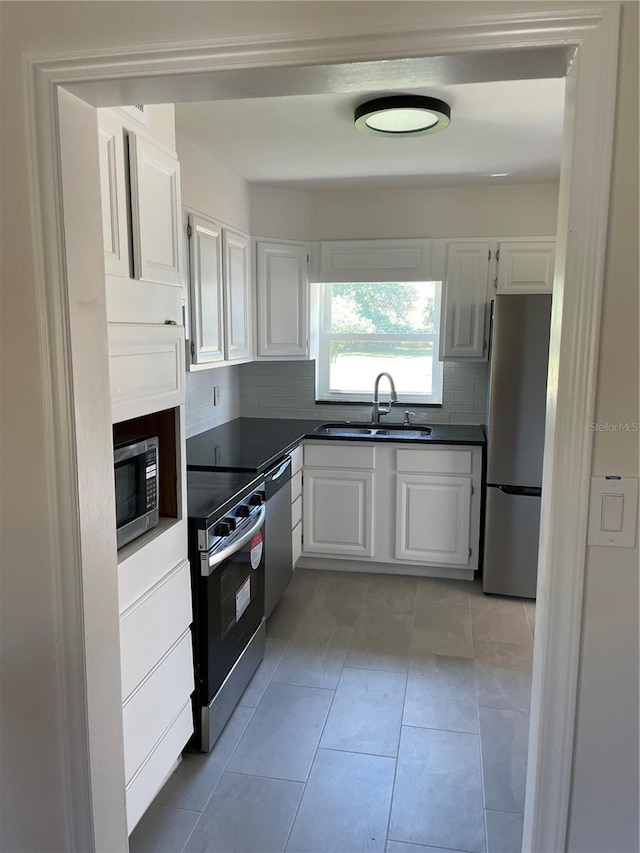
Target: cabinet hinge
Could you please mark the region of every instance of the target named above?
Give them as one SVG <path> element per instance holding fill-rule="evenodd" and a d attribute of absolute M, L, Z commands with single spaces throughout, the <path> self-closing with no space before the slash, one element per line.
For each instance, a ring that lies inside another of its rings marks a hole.
<path fill-rule="evenodd" d="M 473 496 L 475 492 L 475 490 L 473 484 L 471 486 L 471 495 Z"/>
<path fill-rule="evenodd" d="M 311 263 L 310 262 L 310 255 L 311 254 L 307 253 L 307 264 Z"/>
<path fill-rule="evenodd" d="M 499 261 L 499 254 L 500 252 L 499 247 L 496 252 L 496 261 Z"/>
<path fill-rule="evenodd" d="M 488 260 L 491 260 L 492 254 L 491 250 L 489 248 L 488 255 Z"/>
<path fill-rule="evenodd" d="M 487 347 L 487 342 L 486 338 L 483 342 L 483 354 L 486 351 Z"/>
<path fill-rule="evenodd" d="M 190 223 L 188 223 L 187 226 L 187 236 L 190 240 L 192 236 L 192 227 Z"/>
<path fill-rule="evenodd" d="M 493 284 L 494 287 L 497 291 L 498 285 L 498 278 L 496 275 L 496 277 Z"/>
<path fill-rule="evenodd" d="M 469 551 L 469 558 L 471 558 L 472 554 L 472 550 L 470 546 Z"/>
<path fill-rule="evenodd" d="M 193 340 L 190 343 L 190 347 L 191 357 L 194 358 L 195 358 L 195 344 Z"/>

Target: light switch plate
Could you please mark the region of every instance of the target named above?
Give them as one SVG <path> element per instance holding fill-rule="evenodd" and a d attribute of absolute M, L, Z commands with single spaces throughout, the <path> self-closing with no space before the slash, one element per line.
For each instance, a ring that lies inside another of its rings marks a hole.
<path fill-rule="evenodd" d="M 591 482 L 588 536 L 588 545 L 633 548 L 636 544 L 638 496 L 638 479 L 612 476 L 592 477 Z"/>

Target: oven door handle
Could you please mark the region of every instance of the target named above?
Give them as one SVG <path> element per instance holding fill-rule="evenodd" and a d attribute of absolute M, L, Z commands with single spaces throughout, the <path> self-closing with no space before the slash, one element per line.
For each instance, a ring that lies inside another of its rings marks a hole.
<path fill-rule="evenodd" d="M 258 512 L 255 523 L 237 539 L 224 548 L 201 561 L 201 575 L 206 578 L 226 559 L 239 551 L 245 545 L 249 542 L 258 530 L 263 526 L 266 514 L 265 506 L 263 505 Z"/>

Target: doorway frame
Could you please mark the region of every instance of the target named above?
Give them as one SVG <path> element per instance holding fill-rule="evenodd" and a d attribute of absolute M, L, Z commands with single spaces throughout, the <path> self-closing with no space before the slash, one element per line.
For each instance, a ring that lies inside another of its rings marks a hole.
<path fill-rule="evenodd" d="M 77 383 L 78 357 L 90 341 L 75 334 L 73 300 L 79 298 L 70 282 L 66 251 L 70 241 L 64 227 L 58 96 L 64 89 L 97 106 L 114 104 L 112 93 L 100 104 L 101 81 L 107 81 L 133 102 L 153 102 L 159 74 L 179 88 L 189 76 L 224 70 L 280 68 L 387 59 L 565 46 L 575 46 L 576 54 L 567 77 L 565 136 L 560 194 L 542 496 L 537 627 L 535 645 L 523 850 L 560 853 L 565 847 L 571 785 L 591 459 L 593 435 L 588 428 L 594 410 L 613 141 L 620 3 L 595 4 L 554 3 L 552 7 L 470 13 L 462 23 L 454 10 L 436 15 L 428 29 L 346 32 L 306 37 L 292 36 L 182 43 L 174 32 L 145 51 L 116 48 L 99 52 L 70 52 L 26 57 L 25 91 L 36 284 L 41 320 L 40 342 L 44 381 L 41 391 L 48 427 L 45 451 L 51 508 L 49 522 L 56 537 L 51 569 L 57 585 L 55 607 L 61 639 L 57 649 L 64 742 L 71 757 L 66 766 L 68 849 L 108 849 L 105 814 L 99 815 L 100 791 L 123 786 L 120 762 L 109 762 L 107 752 L 123 748 L 113 740 L 122 723 L 111 718 L 112 739 L 95 737 L 96 728 L 106 722 L 99 714 L 94 674 L 102 665 L 100 645 L 86 642 L 95 579 L 82 559 L 92 536 L 92 517 L 81 495 L 96 473 L 78 450 L 76 413 L 93 404 L 85 385 Z M 108 683 L 100 684 L 100 692 L 120 691 L 110 658 Z M 111 635 L 117 637 L 118 612 L 105 614 Z M 124 799 L 106 797 L 111 809 L 124 807 Z M 108 362 L 102 365 L 102 381 L 108 373 Z M 93 250 L 100 235 L 92 232 Z"/>

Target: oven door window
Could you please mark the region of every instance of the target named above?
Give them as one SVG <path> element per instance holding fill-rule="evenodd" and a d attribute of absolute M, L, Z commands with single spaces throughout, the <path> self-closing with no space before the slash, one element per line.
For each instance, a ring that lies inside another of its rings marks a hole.
<path fill-rule="evenodd" d="M 264 567 L 263 528 L 249 543 L 222 563 L 206 578 L 201 578 L 200 601 L 206 603 L 206 615 L 202 612 L 201 617 L 207 625 L 206 638 L 201 636 L 201 641 L 207 643 L 206 655 L 200 659 L 208 661 L 207 673 L 201 672 L 202 685 L 209 699 L 213 697 L 260 624 L 264 614 Z"/>
<path fill-rule="evenodd" d="M 144 514 L 146 510 L 145 454 L 141 454 L 115 464 L 116 525 L 120 528 Z"/>

